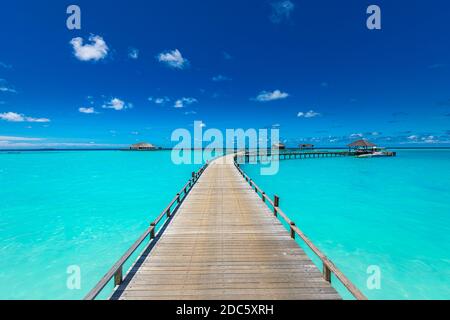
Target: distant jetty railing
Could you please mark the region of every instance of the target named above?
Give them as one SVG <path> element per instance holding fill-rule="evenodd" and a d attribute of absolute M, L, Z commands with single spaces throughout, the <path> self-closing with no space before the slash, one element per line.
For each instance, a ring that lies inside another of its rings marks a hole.
<path fill-rule="evenodd" d="M 280 150 L 276 152 L 272 152 L 271 150 L 267 150 L 263 152 L 252 151 L 248 152 L 237 153 L 237 163 L 245 163 L 254 162 L 276 160 L 274 159 L 281 160 L 299 159 L 314 158 L 339 157 L 352 156 L 356 153 L 349 151 L 296 151 Z"/>
<path fill-rule="evenodd" d="M 114 277 L 114 288 L 122 284 L 124 279 L 123 268 L 124 265 L 142 244 L 148 237 L 149 241 L 148 245 L 140 251 L 143 252 L 151 245 L 155 242 L 159 233 L 157 226 L 162 221 L 166 224 L 176 212 L 197 181 L 208 166 L 208 162 L 198 171 L 192 173 L 192 177 L 176 195 L 170 203 L 150 225 L 144 232 L 109 270 L 101 279 L 93 289 L 85 296 L 84 300 L 94 300 L 103 290 Z M 162 226 L 159 230 L 163 230 Z"/>
<path fill-rule="evenodd" d="M 273 201 L 241 168 L 237 161 L 238 155 L 234 155 L 234 164 L 238 171 L 261 198 L 264 203 L 272 208 L 275 217 L 280 216 L 289 227 L 291 238 L 295 239 L 297 234 L 303 241 L 321 261 L 323 265 L 323 276 L 325 280 L 331 284 L 331 274 L 334 274 L 335 276 L 354 297 L 358 300 L 367 300 L 367 298 L 344 274 L 323 254 L 301 230 L 296 226 L 295 222 L 288 218 L 288 216 L 283 212 L 279 206 L 279 202 L 280 198 L 275 195 Z"/>

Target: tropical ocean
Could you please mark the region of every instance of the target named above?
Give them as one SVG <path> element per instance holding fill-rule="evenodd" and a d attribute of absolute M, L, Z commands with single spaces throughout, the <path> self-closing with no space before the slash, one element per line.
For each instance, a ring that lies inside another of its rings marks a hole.
<path fill-rule="evenodd" d="M 280 171 L 275 176 L 260 176 L 259 165 L 245 165 L 244 170 L 267 194 L 279 196 L 281 208 L 299 227 L 341 270 L 369 299 L 450 299 L 450 149 L 405 150 L 399 149 L 396 157 L 366 159 L 349 157 L 294 160 L 280 161 Z M 380 289 L 373 288 L 373 282 L 369 281 L 372 289 L 368 290 L 367 281 L 376 269 L 380 272 Z"/>
<path fill-rule="evenodd" d="M 80 299 L 88 292 L 164 208 L 200 165 L 174 165 L 169 151 L 146 152 L 96 151 L 47 151 L 43 152 L 0 152 L 0 284 L 0 299 Z M 273 176 L 259 176 L 259 165 L 247 165 L 243 168 L 267 193 L 279 195 L 281 207 L 329 258 L 371 299 L 450 299 L 450 150 L 398 150 L 397 158 L 375 158 L 371 159 L 335 158 L 292 160 L 280 161 L 280 172 Z M 72 266 L 78 266 L 81 272 L 81 290 L 68 289 L 68 269 Z M 369 290 L 366 285 L 369 265 L 380 269 L 380 289 Z"/>

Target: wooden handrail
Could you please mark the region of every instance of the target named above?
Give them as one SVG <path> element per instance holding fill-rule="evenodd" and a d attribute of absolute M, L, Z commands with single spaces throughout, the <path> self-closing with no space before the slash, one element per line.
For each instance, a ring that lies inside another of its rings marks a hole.
<path fill-rule="evenodd" d="M 123 281 L 123 266 L 141 245 L 148 236 L 150 241 L 146 248 L 155 240 L 155 234 L 156 228 L 163 218 L 166 217 L 165 224 L 170 219 L 171 215 L 175 214 L 182 202 L 210 163 L 207 162 L 198 172 L 193 173 L 192 177 L 183 187 L 179 193 L 174 197 L 170 203 L 149 226 L 144 232 L 121 257 L 107 272 L 96 285 L 84 298 L 84 300 L 94 300 L 103 290 L 112 278 L 114 278 L 114 286 L 120 285 Z M 176 206 L 172 211 L 172 208 L 176 202 Z"/>
<path fill-rule="evenodd" d="M 344 275 L 311 241 L 279 207 L 277 200 L 272 201 L 263 190 L 259 188 L 253 180 L 242 170 L 237 162 L 237 154 L 234 158 L 234 163 L 240 174 L 244 177 L 246 181 L 251 181 L 251 185 L 258 190 L 263 202 L 270 204 L 274 211 L 275 216 L 279 216 L 289 225 L 291 236 L 293 239 L 297 234 L 303 241 L 314 253 L 321 261 L 323 265 L 323 273 L 324 279 L 331 284 L 331 273 L 333 273 L 336 277 L 357 300 L 367 300 L 367 297 Z"/>

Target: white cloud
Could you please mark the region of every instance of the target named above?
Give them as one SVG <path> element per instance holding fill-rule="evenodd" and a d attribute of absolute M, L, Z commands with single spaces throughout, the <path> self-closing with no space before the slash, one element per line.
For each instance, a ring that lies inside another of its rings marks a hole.
<path fill-rule="evenodd" d="M 154 102 L 155 104 L 162 105 L 166 103 L 170 102 L 170 98 L 166 97 L 150 97 L 148 99 L 150 102 Z"/>
<path fill-rule="evenodd" d="M 361 133 L 354 133 L 350 135 L 350 138 L 362 138 L 363 136 L 363 134 Z"/>
<path fill-rule="evenodd" d="M 288 0 L 284 0 L 282 1 L 278 1 L 271 3 L 272 9 L 272 13 L 270 17 L 270 18 L 273 23 L 280 23 L 285 20 L 289 20 L 291 14 L 295 7 L 294 3 Z"/>
<path fill-rule="evenodd" d="M 7 81 L 5 79 L 1 79 L 0 77 L 0 92 L 15 93 L 17 93 L 18 92 L 14 89 L 8 86 L 7 85 Z"/>
<path fill-rule="evenodd" d="M 139 55 L 139 50 L 135 48 L 129 48 L 128 55 L 129 58 L 132 59 L 138 59 Z"/>
<path fill-rule="evenodd" d="M 420 139 L 425 143 L 437 143 L 439 142 L 436 138 L 435 136 L 429 135 L 431 136 L 423 137 Z"/>
<path fill-rule="evenodd" d="M 30 138 L 26 137 L 8 136 L 0 136 L 0 141 L 40 141 L 45 139 L 39 138 Z"/>
<path fill-rule="evenodd" d="M 415 135 L 411 135 L 406 138 L 409 140 L 417 140 L 418 138 L 419 137 Z"/>
<path fill-rule="evenodd" d="M 188 64 L 188 60 L 184 58 L 183 57 L 181 53 L 178 49 L 175 49 L 175 50 L 163 52 L 158 55 L 157 57 L 158 61 L 164 63 L 170 67 L 178 69 L 184 69 Z"/>
<path fill-rule="evenodd" d="M 216 82 L 227 81 L 231 81 L 232 79 L 226 76 L 222 75 L 219 74 L 219 75 L 212 77 L 212 81 Z"/>
<path fill-rule="evenodd" d="M 320 116 L 321 114 L 312 110 L 310 110 L 306 112 L 298 112 L 297 117 L 310 118 L 312 118 Z"/>
<path fill-rule="evenodd" d="M 10 69 L 13 67 L 10 65 L 0 61 L 0 67 L 2 67 L 6 69 Z"/>
<path fill-rule="evenodd" d="M 183 98 L 176 100 L 174 106 L 176 108 L 182 108 L 186 106 L 197 102 L 197 99 L 189 97 L 183 97 Z"/>
<path fill-rule="evenodd" d="M 132 104 L 128 103 L 126 103 L 122 100 L 118 98 L 112 98 L 111 100 L 102 106 L 102 108 L 109 109 L 113 109 L 117 111 L 120 111 L 126 109 L 132 108 Z"/>
<path fill-rule="evenodd" d="M 96 113 L 94 107 L 81 107 L 77 110 L 79 110 L 79 112 L 87 114 L 92 114 Z"/>
<path fill-rule="evenodd" d="M 81 61 L 88 61 L 92 60 L 97 61 L 103 59 L 107 56 L 109 49 L 106 43 L 101 36 L 91 35 L 89 38 L 90 44 L 83 44 L 84 39 L 80 37 L 74 38 L 70 41 L 74 51 L 74 55 Z"/>
<path fill-rule="evenodd" d="M 4 113 L 0 113 L 0 119 L 3 120 L 11 122 L 35 122 L 39 123 L 50 122 L 50 120 L 46 118 L 35 118 L 27 116 L 13 112 L 6 112 Z"/>
<path fill-rule="evenodd" d="M 258 96 L 254 99 L 261 102 L 265 102 L 270 101 L 284 99 L 288 97 L 290 95 L 287 93 L 283 92 L 279 90 L 275 90 L 272 92 L 264 91 L 260 92 Z"/>
<path fill-rule="evenodd" d="M 197 112 L 192 110 L 188 111 L 187 111 L 183 114 L 188 115 L 193 115 L 197 114 Z"/>
<path fill-rule="evenodd" d="M 0 86 L 0 92 L 16 93 L 18 92 L 15 89 L 4 86 Z"/>
<path fill-rule="evenodd" d="M 228 53 L 224 51 L 225 52 L 221 52 L 223 53 L 223 58 L 226 60 L 230 60 L 234 58 Z"/>
<path fill-rule="evenodd" d="M 28 141 L 30 142 L 24 141 L 0 141 L 0 148 L 59 148 L 73 148 L 96 147 L 124 147 L 127 145 L 113 144 L 103 144 L 92 142 L 87 143 L 57 142 L 41 142 L 43 143 Z"/>

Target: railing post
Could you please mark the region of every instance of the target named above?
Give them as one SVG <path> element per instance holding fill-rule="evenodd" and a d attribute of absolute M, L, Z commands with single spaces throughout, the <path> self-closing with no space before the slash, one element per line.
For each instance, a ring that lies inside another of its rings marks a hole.
<path fill-rule="evenodd" d="M 295 226 L 295 223 L 291 221 L 290 224 L 290 230 L 291 238 L 294 239 L 295 239 L 295 232 L 293 227 Z"/>
<path fill-rule="evenodd" d="M 171 210 L 170 206 L 167 210 L 166 214 L 168 219 L 169 217 L 170 219 L 171 214 Z"/>
<path fill-rule="evenodd" d="M 276 194 L 274 197 L 274 215 L 277 216 L 277 209 L 279 206 L 279 198 Z"/>
<path fill-rule="evenodd" d="M 262 200 L 265 204 L 266 200 L 265 198 L 266 194 L 265 192 L 262 192 Z"/>
<path fill-rule="evenodd" d="M 122 268 L 123 270 L 122 265 L 116 272 L 114 275 L 114 284 L 115 286 L 119 286 L 123 281 L 123 277 Z"/>
<path fill-rule="evenodd" d="M 155 237 L 155 233 L 156 223 L 152 222 L 150 225 L 152 229 L 151 228 L 150 235 L 150 239 L 154 239 Z"/>
<path fill-rule="evenodd" d="M 180 201 L 180 193 L 177 193 L 177 202 L 179 205 Z"/>
<path fill-rule="evenodd" d="M 323 276 L 326 281 L 330 283 L 331 283 L 331 271 L 325 263 L 323 263 Z"/>

